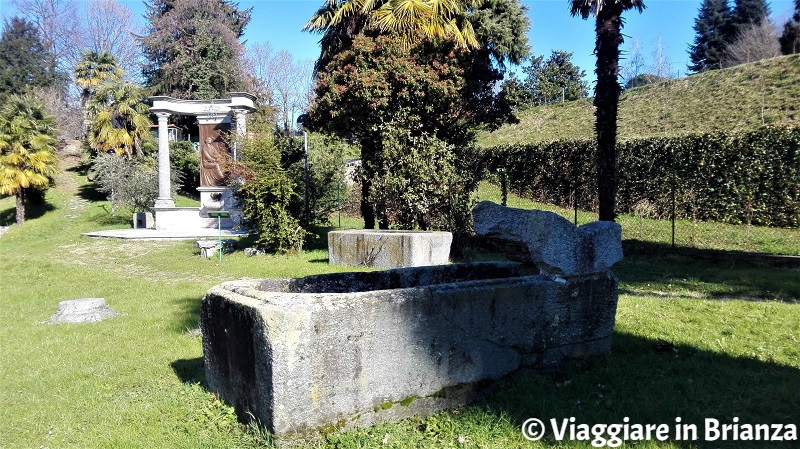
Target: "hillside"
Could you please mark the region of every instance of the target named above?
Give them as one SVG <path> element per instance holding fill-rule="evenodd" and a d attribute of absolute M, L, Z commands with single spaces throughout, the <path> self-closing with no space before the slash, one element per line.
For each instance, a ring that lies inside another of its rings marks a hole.
<path fill-rule="evenodd" d="M 800 124 L 800 53 L 725 69 L 713 71 L 629 90 L 621 96 L 618 122 L 620 140 L 640 137 L 752 129 L 765 124 Z M 479 146 L 593 137 L 594 124 L 592 98 L 573 102 L 539 107 L 518 114 L 520 124 L 506 125 L 492 133 L 485 132 L 478 135 Z"/>

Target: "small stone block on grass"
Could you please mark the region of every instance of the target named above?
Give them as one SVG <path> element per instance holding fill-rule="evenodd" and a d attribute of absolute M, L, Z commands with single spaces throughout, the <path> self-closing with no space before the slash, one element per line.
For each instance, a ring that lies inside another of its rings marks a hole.
<path fill-rule="evenodd" d="M 81 299 L 62 301 L 59 303 L 57 312 L 51 316 L 50 320 L 45 323 L 49 324 L 98 322 L 111 317 L 117 316 L 117 313 L 107 305 L 104 298 L 85 298 Z"/>
<path fill-rule="evenodd" d="M 220 240 L 199 240 L 194 242 L 194 247 L 200 249 L 200 256 L 206 258 L 214 257 L 219 246 Z M 228 239 L 226 240 L 222 240 L 222 244 L 223 252 L 229 252 L 235 248 L 237 241 Z"/>

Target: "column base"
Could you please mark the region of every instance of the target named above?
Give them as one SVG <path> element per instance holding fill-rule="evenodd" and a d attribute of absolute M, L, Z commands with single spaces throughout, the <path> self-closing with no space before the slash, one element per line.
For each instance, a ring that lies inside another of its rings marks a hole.
<path fill-rule="evenodd" d="M 173 199 L 171 198 L 157 198 L 155 201 L 154 207 L 155 209 L 164 208 L 175 208 L 175 204 Z"/>

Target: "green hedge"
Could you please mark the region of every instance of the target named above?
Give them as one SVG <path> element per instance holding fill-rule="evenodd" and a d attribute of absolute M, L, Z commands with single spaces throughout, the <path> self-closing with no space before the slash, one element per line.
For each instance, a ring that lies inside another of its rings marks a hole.
<path fill-rule="evenodd" d="M 779 227 L 800 227 L 800 127 L 765 127 L 748 133 L 718 133 L 669 138 L 653 138 L 620 142 L 618 148 L 619 180 L 617 198 L 617 213 L 632 213 L 668 217 L 671 213 L 674 193 L 677 218 L 693 218 L 737 224 L 746 223 Z M 596 210 L 596 185 L 594 171 L 594 141 L 569 140 L 539 144 L 526 144 L 502 146 L 484 150 L 485 165 L 491 173 L 505 167 L 512 188 L 535 200 L 572 208 L 576 194 L 579 209 Z"/>

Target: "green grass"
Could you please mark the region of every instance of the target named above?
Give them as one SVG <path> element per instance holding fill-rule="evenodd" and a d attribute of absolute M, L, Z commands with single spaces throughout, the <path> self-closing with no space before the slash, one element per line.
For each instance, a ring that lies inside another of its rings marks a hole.
<path fill-rule="evenodd" d="M 777 125 L 800 125 L 800 55 L 790 55 L 721 70 L 716 70 L 662 83 L 649 85 L 627 91 L 620 97 L 618 131 L 621 140 L 658 136 L 721 131 L 737 131 L 750 130 L 766 124 Z M 593 137 L 594 123 L 592 99 L 584 99 L 579 101 L 533 108 L 519 114 L 520 123 L 504 126 L 492 133 L 484 132 L 479 135 L 479 145 L 487 147 L 494 145 L 574 139 L 589 139 Z"/>
<path fill-rule="evenodd" d="M 243 277 L 294 277 L 340 270 L 327 264 L 327 251 L 315 248 L 299 255 L 246 257 L 241 252 L 226 255 L 221 265 L 214 259 L 201 259 L 191 242 L 161 242 L 98 240 L 81 237 L 80 233 L 101 228 L 130 226 L 109 220 L 107 203 L 76 197 L 82 179 L 74 187 L 64 184 L 48 193 L 49 209 L 23 226 L 13 226 L 0 239 L 0 405 L 0 447 L 7 448 L 243 448 L 268 447 L 269 439 L 262 430 L 237 424 L 233 411 L 204 388 L 201 339 L 195 335 L 203 293 L 218 282 Z M 622 283 L 612 353 L 574 366 L 554 376 L 502 381 L 487 403 L 368 429 L 334 433 L 298 442 L 298 447 L 343 448 L 539 448 L 592 447 L 588 444 L 526 441 L 518 428 L 530 416 L 545 419 L 574 417 L 585 423 L 621 422 L 626 415 L 633 423 L 673 423 L 676 416 L 700 425 L 705 417 L 756 423 L 800 423 L 800 272 L 782 269 L 631 256 L 614 268 Z M 99 323 L 78 325 L 43 325 L 62 300 L 101 296 L 122 316 Z M 638 444 L 636 448 L 761 447 L 765 444 L 699 443 L 670 442 Z M 677 351 L 656 351 L 658 338 L 670 342 Z M 6 217 L 14 202 L 0 198 L 0 214 Z M 357 227 L 360 222 L 344 218 L 342 226 Z M 772 444 L 768 447 L 797 447 L 791 444 Z"/>
<path fill-rule="evenodd" d="M 675 246 L 711 250 L 757 252 L 787 255 L 800 255 L 800 229 L 778 228 L 759 226 L 731 225 L 722 223 L 684 219 L 675 221 Z M 666 219 L 658 219 L 622 214 L 615 220 L 621 224 L 623 231 L 623 240 L 646 242 L 668 246 L 672 244 L 672 223 Z M 571 221 L 575 222 L 575 214 L 574 210 L 537 202 L 510 192 L 507 199 L 507 206 L 516 208 L 548 210 L 559 214 Z M 502 199 L 500 187 L 483 181 L 476 192 L 476 200 L 489 200 L 500 204 Z M 577 221 L 579 225 L 597 220 L 597 213 L 578 210 Z"/>

